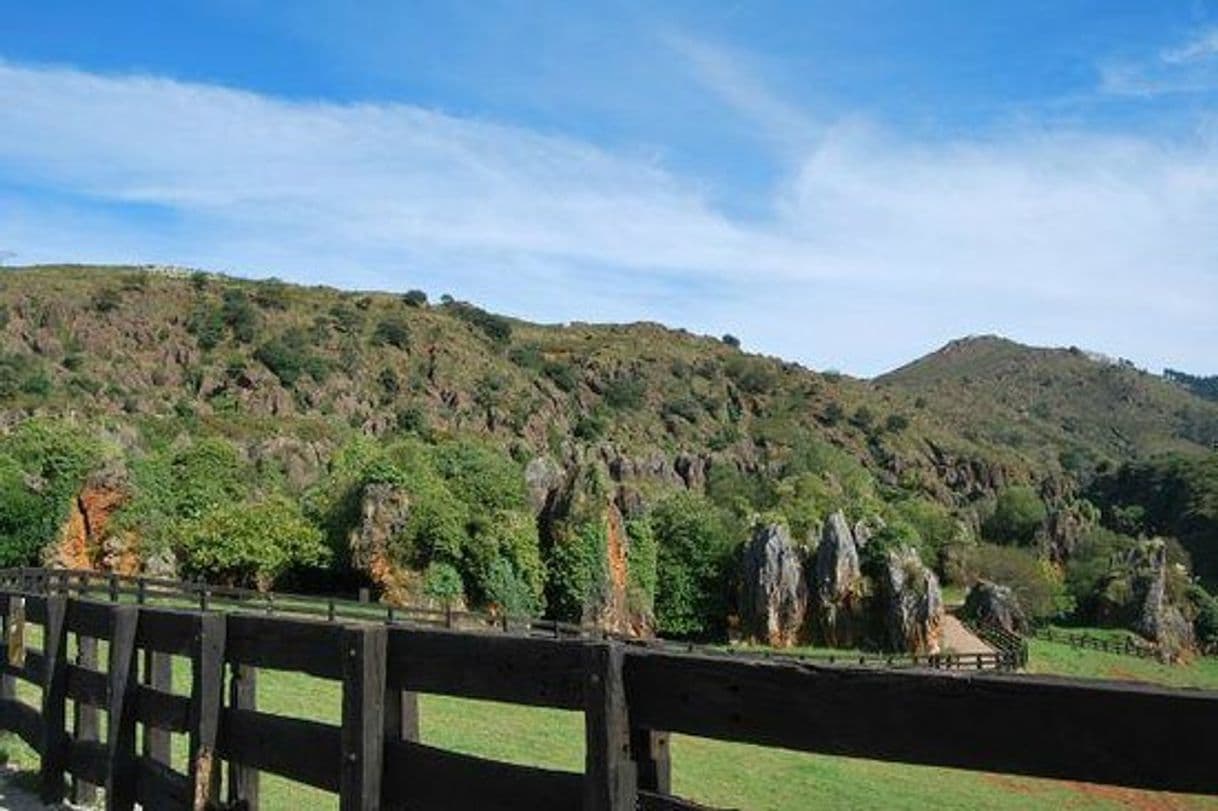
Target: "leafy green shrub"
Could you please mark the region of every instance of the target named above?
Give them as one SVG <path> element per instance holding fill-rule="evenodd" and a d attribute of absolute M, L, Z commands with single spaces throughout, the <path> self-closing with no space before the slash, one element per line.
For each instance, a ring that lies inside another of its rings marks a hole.
<path fill-rule="evenodd" d="M 890 433 L 898 433 L 902 432 L 908 428 L 910 424 L 909 418 L 902 414 L 892 414 L 885 420 L 885 430 Z"/>
<path fill-rule="evenodd" d="M 727 614 L 728 577 L 732 552 L 736 544 L 718 510 L 703 497 L 684 491 L 666 497 L 656 505 L 649 518 L 657 546 L 657 580 L 655 606 L 657 629 L 662 634 L 685 637 L 706 637 L 721 631 Z"/>
<path fill-rule="evenodd" d="M 260 319 L 256 308 L 252 305 L 244 292 L 236 287 L 224 290 L 221 311 L 221 317 L 224 323 L 232 332 L 234 338 L 243 343 L 251 343 L 257 335 Z"/>
<path fill-rule="evenodd" d="M 405 319 L 400 316 L 390 315 L 381 319 L 376 326 L 373 333 L 372 340 L 374 345 L 389 345 L 401 349 L 408 349 L 410 345 L 411 335 L 409 326 Z"/>
<path fill-rule="evenodd" d="M 426 595 L 444 605 L 449 606 L 459 601 L 464 596 L 464 585 L 460 574 L 452 565 L 442 562 L 433 562 L 427 568 L 424 578 L 423 590 Z"/>
<path fill-rule="evenodd" d="M 50 380 L 47 376 L 40 361 L 32 356 L 16 353 L 0 352 L 0 399 L 7 399 L 22 393 L 40 395 L 49 393 L 51 386 Z"/>
<path fill-rule="evenodd" d="M 1021 548 L 988 544 L 981 544 L 966 552 L 963 565 L 968 581 L 986 579 L 1012 588 L 1028 616 L 1040 622 L 1069 614 L 1075 607 L 1062 579 L 1052 564 Z"/>
<path fill-rule="evenodd" d="M 748 356 L 742 354 L 729 357 L 724 365 L 724 370 L 728 377 L 736 383 L 744 391 L 751 394 L 761 394 L 773 389 L 778 381 L 778 374 L 773 364 L 761 358 Z"/>
<path fill-rule="evenodd" d="M 568 393 L 574 391 L 578 385 L 579 379 L 576 370 L 569 364 L 553 360 L 546 360 L 541 368 L 543 374 L 549 379 L 561 390 Z"/>
<path fill-rule="evenodd" d="M 641 519 L 634 519 L 626 522 L 626 531 L 628 540 L 627 557 L 628 572 L 627 595 L 628 607 L 632 613 L 646 617 L 654 617 L 655 598 L 658 585 L 658 548 L 654 533 L 649 522 Z"/>
<path fill-rule="evenodd" d="M 511 340 L 512 328 L 511 322 L 507 318 L 492 314 L 470 303 L 453 301 L 450 296 L 446 306 L 455 316 L 481 331 L 494 343 L 500 345 L 505 345 Z"/>
<path fill-rule="evenodd" d="M 1005 488 L 998 495 L 994 513 L 984 523 L 982 528 L 984 536 L 995 541 L 1027 545 L 1031 543 L 1047 517 L 1047 508 L 1034 489 L 1024 484 Z"/>
<path fill-rule="evenodd" d="M 508 354 L 509 360 L 520 368 L 537 371 L 541 369 L 544 363 L 544 357 L 538 344 L 534 343 L 526 343 L 512 347 Z"/>
<path fill-rule="evenodd" d="M 426 434 L 428 430 L 427 412 L 417 404 L 411 404 L 404 407 L 397 412 L 395 418 L 395 424 L 398 430 L 405 433 Z"/>
<path fill-rule="evenodd" d="M 72 501 L 78 493 L 87 475 L 101 460 L 102 448 L 94 438 L 75 424 L 59 420 L 31 419 L 17 425 L 8 435 L 0 438 L 0 566 L 27 566 L 35 563 L 42 548 L 56 536 L 67 517 Z"/>
<path fill-rule="evenodd" d="M 604 398 L 605 402 L 609 407 L 620 410 L 637 409 L 643 405 L 646 386 L 644 382 L 636 378 L 623 376 L 612 381 L 605 387 Z"/>
<path fill-rule="evenodd" d="M 740 348 L 741 344 L 740 339 L 731 334 L 724 334 L 721 339 L 722 343 L 733 348 Z"/>
<path fill-rule="evenodd" d="M 603 519 L 588 520 L 568 529 L 550 549 L 547 564 L 547 607 L 556 619 L 575 622 L 583 622 L 585 606 L 599 604 L 603 599 L 609 580 L 606 531 Z"/>
<path fill-rule="evenodd" d="M 321 383 L 329 373 L 329 366 L 324 358 L 314 353 L 310 348 L 307 336 L 299 330 L 291 329 L 282 335 L 263 344 L 255 351 L 254 357 L 274 373 L 285 386 L 292 387 L 302 376 L 306 375 Z"/>
<path fill-rule="evenodd" d="M 359 334 L 363 329 L 366 317 L 364 313 L 344 303 L 338 303 L 330 308 L 329 315 L 331 322 L 336 330 L 344 334 Z"/>
<path fill-rule="evenodd" d="M 212 507 L 197 518 L 183 522 L 178 528 L 180 559 L 183 572 L 189 576 L 200 576 L 210 581 L 269 590 L 279 576 L 291 567 L 317 567 L 327 562 L 330 552 L 324 543 L 321 531 L 303 517 L 297 504 L 288 500 L 275 498 L 259 502 L 231 502 Z"/>
<path fill-rule="evenodd" d="M 286 310 L 288 306 L 288 287 L 281 279 L 271 278 L 255 283 L 252 298 L 259 307 L 269 310 Z"/>
<path fill-rule="evenodd" d="M 186 327 L 188 333 L 194 335 L 201 349 L 209 350 L 217 346 L 224 336 L 224 315 L 221 309 L 209 303 L 204 302 L 196 305 L 187 320 Z"/>
<path fill-rule="evenodd" d="M 414 289 L 407 292 L 401 296 L 402 303 L 412 307 L 425 307 L 429 301 L 427 295 L 423 290 Z"/>
<path fill-rule="evenodd" d="M 580 439 L 591 442 L 603 437 L 608 428 L 608 421 L 604 415 L 595 411 L 579 415 L 573 428 L 573 434 Z"/>

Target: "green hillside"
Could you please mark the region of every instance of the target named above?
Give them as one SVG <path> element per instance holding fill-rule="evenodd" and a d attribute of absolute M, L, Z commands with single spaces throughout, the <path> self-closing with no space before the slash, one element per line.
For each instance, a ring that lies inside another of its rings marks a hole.
<path fill-rule="evenodd" d="M 647 323 L 539 325 L 499 316 L 445 295 L 358 292 L 148 268 L 38 267 L 0 273 L 0 555 L 4 565 L 37 562 L 162 571 L 261 586 L 346 590 L 370 582 L 396 600 L 460 601 L 687 636 L 722 636 L 735 611 L 742 546 L 758 521 L 786 524 L 797 544 L 809 549 L 834 510 L 877 535 L 876 550 L 909 545 L 950 585 L 983 576 L 1012 580 L 1036 617 L 1059 617 L 1092 600 L 1101 563 L 1137 545 L 1132 535 L 1175 527 L 1157 511 L 1131 523 L 1140 491 L 1092 487 L 1093 474 L 1152 462 L 1161 451 L 1203 456 L 1218 435 L 1218 406 L 1162 379 L 1073 350 L 1036 350 L 996 338 L 963 340 L 872 382 L 743 352 L 736 343 Z M 1178 534 L 1195 548 L 1213 544 L 1206 524 L 1190 523 Z M 1078 500 L 1085 494 L 1113 500 L 1093 507 Z M 1208 478 L 1193 502 L 1208 506 Z"/>

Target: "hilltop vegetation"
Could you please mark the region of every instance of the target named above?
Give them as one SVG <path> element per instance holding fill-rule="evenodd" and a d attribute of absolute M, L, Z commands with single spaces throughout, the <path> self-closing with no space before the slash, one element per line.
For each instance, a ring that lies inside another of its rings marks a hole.
<path fill-rule="evenodd" d="M 11 270 L 0 276 L 0 554 L 7 565 L 46 559 L 68 564 L 167 571 L 239 583 L 333 589 L 371 582 L 393 599 L 466 603 L 686 636 L 722 636 L 736 607 L 741 546 L 757 522 L 781 522 L 806 549 L 834 510 L 877 538 L 876 550 L 910 547 L 948 583 L 1000 576 L 1016 585 L 1035 617 L 1070 614 L 1111 584 L 1109 560 L 1132 549 L 1142 533 L 1179 536 L 1171 558 L 1212 573 L 1212 475 L 1195 475 L 1218 435 L 1218 407 L 1168 381 L 1073 350 L 1035 350 L 997 339 L 965 340 L 871 383 L 742 352 L 738 339 L 698 336 L 652 324 L 542 326 L 504 317 L 447 296 L 351 292 L 205 274 L 72 267 Z M 1195 519 L 1182 520 L 1138 470 L 1172 451 Z M 1190 619 L 1207 611 L 1204 592 L 1188 603 Z"/>

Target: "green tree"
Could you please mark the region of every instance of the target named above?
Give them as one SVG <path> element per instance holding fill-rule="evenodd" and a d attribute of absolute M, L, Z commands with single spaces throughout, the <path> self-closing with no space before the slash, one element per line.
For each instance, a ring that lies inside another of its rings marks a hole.
<path fill-rule="evenodd" d="M 328 560 L 329 550 L 324 543 L 321 531 L 303 517 L 297 504 L 286 499 L 274 498 L 259 502 L 232 502 L 216 506 L 194 519 L 181 523 L 178 532 L 180 543 L 180 563 L 185 574 L 229 585 L 252 586 L 262 590 L 270 589 L 278 577 L 291 567 L 318 567 Z"/>
<path fill-rule="evenodd" d="M 661 500 L 649 516 L 657 547 L 657 581 L 655 607 L 658 630 L 663 634 L 686 637 L 705 637 L 720 631 L 726 622 L 728 577 L 731 554 L 735 544 L 719 511 L 703 497 L 682 491 Z"/>
<path fill-rule="evenodd" d="M 999 493 L 994 512 L 984 523 L 983 532 L 987 538 L 1000 542 L 1026 545 L 1031 543 L 1047 517 L 1046 506 L 1034 489 L 1024 484 L 1005 488 Z"/>

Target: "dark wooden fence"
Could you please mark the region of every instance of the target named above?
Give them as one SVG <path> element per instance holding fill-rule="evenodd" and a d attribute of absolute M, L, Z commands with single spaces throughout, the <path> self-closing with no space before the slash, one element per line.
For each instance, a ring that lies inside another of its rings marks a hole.
<path fill-rule="evenodd" d="M 511 632 L 488 633 L 104 602 L 60 593 L 37 593 L 11 587 L 0 588 L 8 655 L 0 682 L 0 726 L 17 734 L 39 752 L 41 795 L 53 802 L 71 788 L 79 797 L 102 785 L 107 808 L 258 808 L 258 772 L 272 773 L 337 794 L 342 809 L 691 809 L 697 806 L 670 795 L 668 735 L 676 733 L 828 754 L 1197 793 L 1218 794 L 1218 774 L 1207 742 L 1218 728 L 1218 693 L 974 672 L 826 667 L 805 662 L 748 660 L 631 646 L 616 641 L 546 638 Z M 584 716 L 586 761 L 580 773 L 507 764 L 438 749 L 419 741 L 417 694 L 433 693 L 578 711 Z M 260 669 L 300 672 L 341 683 L 341 725 L 269 714 L 257 708 L 255 680 Z M 172 694 L 168 656 L 189 656 L 193 679 L 189 696 Z M 184 773 L 170 768 L 170 732 L 189 735 L 188 767 Z M 37 708 L 14 698 L 17 678 L 41 688 Z M 42 626 L 42 649 L 27 645 L 26 623 Z M 98 739 L 97 709 L 108 713 L 106 735 Z M 77 637 L 77 661 L 66 661 L 69 634 Z M 108 641 L 106 661 L 98 664 L 96 639 Z M 221 768 L 228 768 L 227 795 L 219 796 Z M 70 698 L 78 715 L 69 729 L 66 707 Z"/>
<path fill-rule="evenodd" d="M 528 616 L 392 605 L 325 596 L 279 593 L 144 576 L 81 570 L 30 568 L 0 569 L 0 587 L 36 593 L 53 593 L 143 604 L 258 613 L 270 616 L 293 616 L 323 618 L 330 622 L 355 621 L 381 621 L 390 626 L 402 625 L 479 631 L 498 630 L 550 638 L 616 640 L 632 646 L 672 652 L 865 667 L 896 668 L 909 667 L 954 670 L 1017 670 L 1026 664 L 1026 647 L 996 646 L 993 652 L 965 654 L 917 654 L 868 651 L 790 651 L 742 646 L 715 646 L 655 638 L 641 639 L 615 635 L 593 627 Z"/>
<path fill-rule="evenodd" d="M 1160 654 L 1158 646 L 1150 642 L 1137 640 L 1127 635 L 1120 640 L 1092 635 L 1085 632 L 1076 632 L 1057 630 L 1047 627 L 1035 629 L 1033 633 L 1038 638 L 1053 642 L 1068 644 L 1077 648 L 1087 648 L 1104 652 L 1135 656 L 1141 658 L 1159 658 Z"/>

